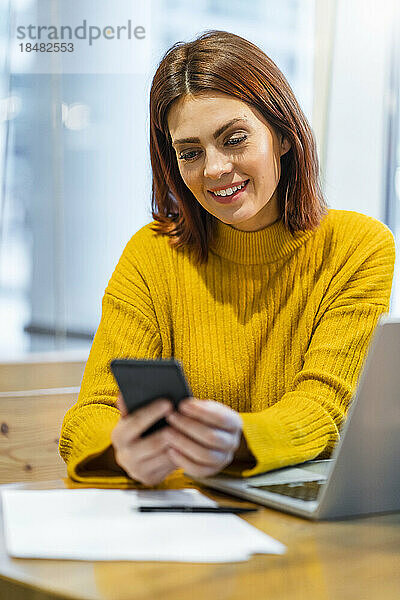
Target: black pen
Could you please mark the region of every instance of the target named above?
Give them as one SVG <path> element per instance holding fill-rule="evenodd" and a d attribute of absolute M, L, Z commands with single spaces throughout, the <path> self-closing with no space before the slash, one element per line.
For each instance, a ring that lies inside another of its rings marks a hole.
<path fill-rule="evenodd" d="M 255 512 L 259 510 L 256 508 L 250 508 L 226 506 L 219 506 L 215 507 L 205 506 L 193 506 L 172 505 L 168 506 L 141 506 L 136 509 L 140 512 L 173 512 L 196 513 L 211 513 L 220 514 L 226 513 L 237 514 L 249 512 Z"/>

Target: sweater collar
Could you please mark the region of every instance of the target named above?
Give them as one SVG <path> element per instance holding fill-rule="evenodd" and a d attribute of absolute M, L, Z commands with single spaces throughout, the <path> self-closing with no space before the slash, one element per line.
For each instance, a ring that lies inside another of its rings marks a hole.
<path fill-rule="evenodd" d="M 297 231 L 292 235 L 280 219 L 262 230 L 247 232 L 236 229 L 229 225 L 215 218 L 213 238 L 209 246 L 211 251 L 226 259 L 239 264 L 262 264 L 274 262 L 290 254 L 307 240 L 314 232 L 310 230 L 306 231 Z"/>

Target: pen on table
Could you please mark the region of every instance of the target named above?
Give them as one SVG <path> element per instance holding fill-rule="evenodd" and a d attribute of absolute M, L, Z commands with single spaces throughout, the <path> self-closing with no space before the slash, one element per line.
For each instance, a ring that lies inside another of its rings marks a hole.
<path fill-rule="evenodd" d="M 172 505 L 167 506 L 141 506 L 136 509 L 140 512 L 173 512 L 196 513 L 212 513 L 219 514 L 224 513 L 229 514 L 239 514 L 249 512 L 255 512 L 259 510 L 256 508 L 250 508 L 226 506 L 219 506 L 215 507 L 207 506 L 192 506 Z"/>

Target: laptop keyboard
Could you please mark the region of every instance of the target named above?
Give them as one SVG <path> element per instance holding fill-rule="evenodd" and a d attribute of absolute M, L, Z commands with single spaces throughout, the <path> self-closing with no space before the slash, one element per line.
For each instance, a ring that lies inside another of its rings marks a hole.
<path fill-rule="evenodd" d="M 277 484 L 257 486 L 257 490 L 262 490 L 296 498 L 306 501 L 313 501 L 317 499 L 320 489 L 327 482 L 323 481 L 309 481 L 307 482 L 295 483 Z"/>

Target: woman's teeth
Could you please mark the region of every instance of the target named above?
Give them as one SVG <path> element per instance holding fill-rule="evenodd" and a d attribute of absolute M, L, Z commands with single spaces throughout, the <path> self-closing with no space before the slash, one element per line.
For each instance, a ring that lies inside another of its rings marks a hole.
<path fill-rule="evenodd" d="M 229 196 L 241 189 L 246 185 L 247 181 L 246 181 L 241 184 L 241 185 L 230 188 L 225 189 L 227 190 L 223 190 L 216 192 L 211 192 L 214 194 L 218 196 Z"/>

